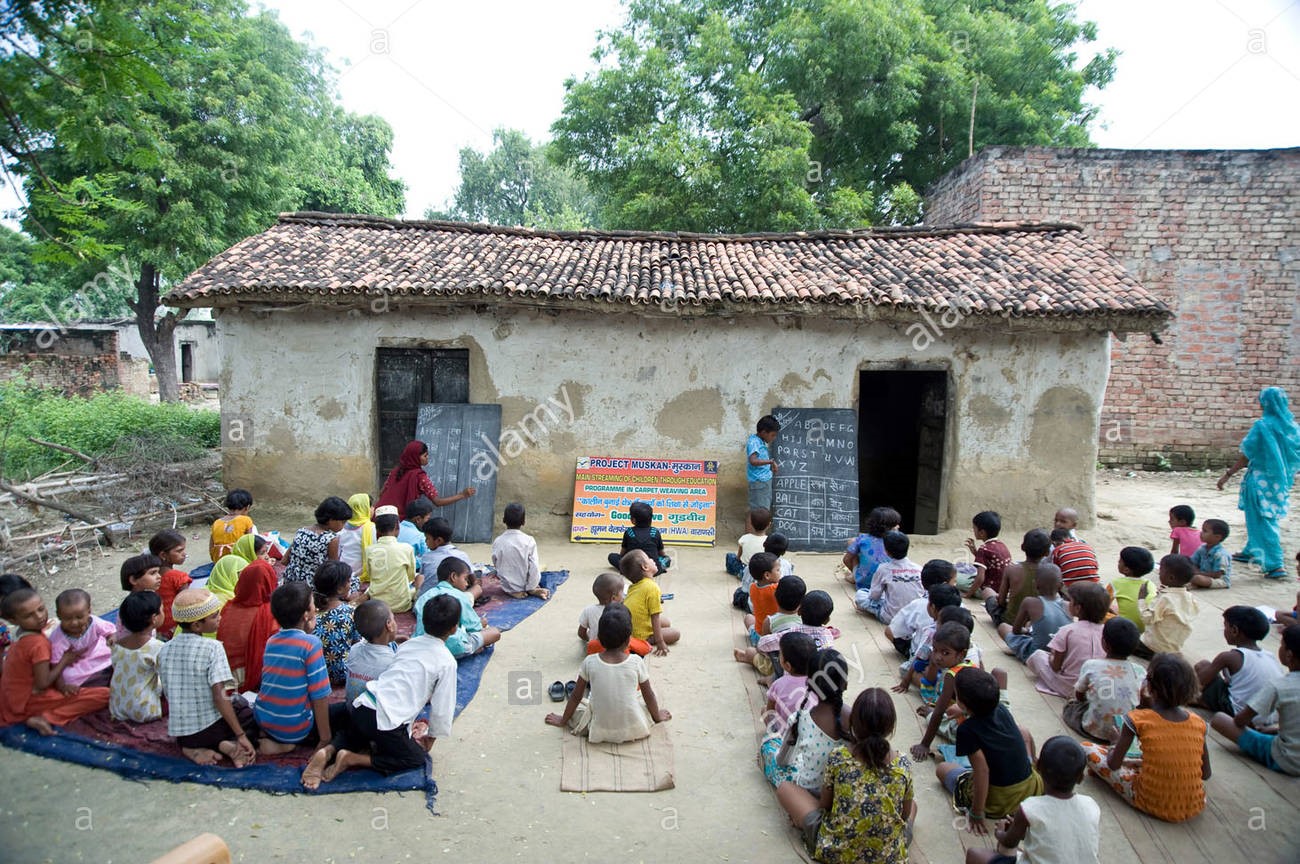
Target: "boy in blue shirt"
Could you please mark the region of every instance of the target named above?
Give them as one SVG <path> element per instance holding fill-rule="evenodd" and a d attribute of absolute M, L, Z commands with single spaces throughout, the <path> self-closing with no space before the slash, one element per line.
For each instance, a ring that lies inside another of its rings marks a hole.
<path fill-rule="evenodd" d="M 1229 534 L 1229 527 L 1225 521 L 1218 519 L 1206 519 L 1203 524 L 1200 536 L 1202 543 L 1190 557 L 1195 571 L 1188 588 L 1230 588 L 1232 558 L 1222 545 Z"/>
<path fill-rule="evenodd" d="M 770 455 L 769 448 L 780 429 L 780 423 L 771 415 L 765 415 L 757 422 L 756 433 L 749 436 L 746 444 L 749 509 L 764 508 L 771 510 L 773 501 L 773 476 L 777 468 L 777 463 Z"/>

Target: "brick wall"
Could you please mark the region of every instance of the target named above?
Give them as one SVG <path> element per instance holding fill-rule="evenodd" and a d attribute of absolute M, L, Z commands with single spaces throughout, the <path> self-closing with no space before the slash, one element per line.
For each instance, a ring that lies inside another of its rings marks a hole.
<path fill-rule="evenodd" d="M 976 221 L 1027 220 L 1076 222 L 1102 243 L 1150 290 L 1168 304 L 1177 316 L 1156 345 L 1149 336 L 1135 334 L 1113 342 L 1111 370 L 1101 424 L 1100 459 L 1109 465 L 1182 468 L 1219 467 L 1232 458 L 1251 421 L 1258 417 L 1257 392 L 1266 385 L 1286 387 L 1295 407 L 1300 396 L 1300 149 L 1257 151 L 1162 151 L 994 147 L 983 150 L 935 183 L 926 196 L 926 223 L 934 225 Z"/>
<path fill-rule="evenodd" d="M 28 383 L 45 388 L 60 390 L 65 394 L 87 396 L 104 390 L 116 388 L 122 384 L 119 366 L 118 336 L 115 330 L 42 329 L 38 326 L 22 329 L 0 329 L 0 380 L 6 380 L 21 374 Z"/>

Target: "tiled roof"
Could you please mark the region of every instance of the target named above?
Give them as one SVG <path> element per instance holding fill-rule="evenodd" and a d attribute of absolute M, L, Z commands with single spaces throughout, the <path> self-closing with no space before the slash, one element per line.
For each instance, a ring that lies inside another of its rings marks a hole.
<path fill-rule="evenodd" d="M 914 317 L 921 311 L 940 313 L 955 308 L 964 315 L 1078 320 L 1080 325 L 1119 330 L 1157 329 L 1171 316 L 1166 306 L 1143 288 L 1108 252 L 1074 225 L 1010 223 L 933 228 L 738 235 L 711 235 L 632 232 L 552 232 L 447 222 L 400 221 L 338 214 L 283 213 L 276 225 L 231 247 L 195 271 L 165 297 L 165 303 L 185 307 L 301 302 L 359 304 L 384 295 L 413 303 L 496 302 L 575 307 L 612 304 L 661 307 L 665 312 L 799 312 L 867 317 Z"/>

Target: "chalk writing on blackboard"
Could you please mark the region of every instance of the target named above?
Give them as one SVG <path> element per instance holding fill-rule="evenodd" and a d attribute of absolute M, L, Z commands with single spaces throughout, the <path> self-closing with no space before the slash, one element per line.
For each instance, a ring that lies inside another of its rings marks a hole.
<path fill-rule="evenodd" d="M 858 464 L 856 412 L 850 409 L 776 408 L 772 413 L 782 425 L 773 447 L 773 456 L 779 464 L 774 480 L 774 528 L 789 538 L 791 550 L 827 551 L 843 549 L 845 541 L 857 534 L 859 521 Z"/>

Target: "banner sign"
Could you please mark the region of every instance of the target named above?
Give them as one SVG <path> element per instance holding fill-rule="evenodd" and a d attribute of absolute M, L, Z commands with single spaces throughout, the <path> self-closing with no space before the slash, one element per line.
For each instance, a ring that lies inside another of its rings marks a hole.
<path fill-rule="evenodd" d="M 572 542 L 619 542 L 626 529 L 631 526 L 628 507 L 639 500 L 651 505 L 654 511 L 654 527 L 658 528 L 666 545 L 713 546 L 716 538 L 716 501 L 717 461 L 705 461 L 591 456 L 577 459 L 571 537 Z"/>

